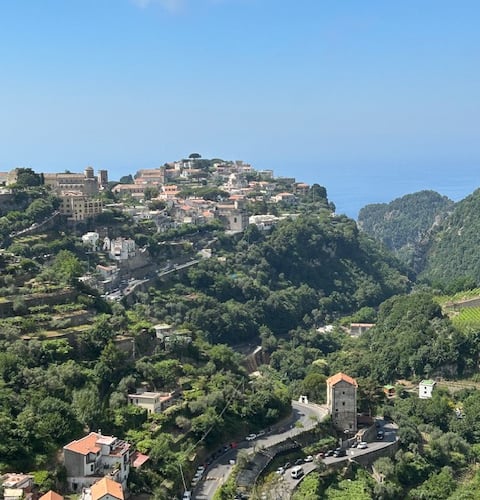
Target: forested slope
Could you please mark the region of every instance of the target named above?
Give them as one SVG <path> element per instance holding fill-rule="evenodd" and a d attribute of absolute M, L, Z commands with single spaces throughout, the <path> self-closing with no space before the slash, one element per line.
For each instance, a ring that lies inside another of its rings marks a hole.
<path fill-rule="evenodd" d="M 478 250 L 480 243 L 480 190 L 476 190 L 474 193 L 457 203 L 451 215 L 438 227 L 433 236 L 426 257 L 425 268 L 420 278 L 442 287 L 447 286 L 453 282 L 476 284 L 480 283 L 480 254 Z"/>
<path fill-rule="evenodd" d="M 358 219 L 359 227 L 369 235 L 385 244 L 392 251 L 405 263 L 419 271 L 421 264 L 421 259 L 419 259 L 420 245 L 430 230 L 444 218 L 452 208 L 454 204 L 450 199 L 433 191 L 425 190 L 398 198 L 389 203 L 371 204 L 366 206 L 360 210 Z"/>
<path fill-rule="evenodd" d="M 168 295 L 158 294 L 153 302 L 159 305 L 158 314 L 165 314 L 163 320 L 169 322 L 185 322 L 191 329 L 203 331 L 210 342 L 240 343 L 256 337 L 262 324 L 278 336 L 298 327 L 324 323 L 365 306 L 375 306 L 394 294 L 408 291 L 409 281 L 398 261 L 382 250 L 364 234 L 359 233 L 354 220 L 322 214 L 300 217 L 282 222 L 269 234 L 263 234 L 254 226 L 250 226 L 238 242 L 228 239 L 220 239 L 216 250 L 220 258 L 203 261 L 183 278 L 181 288 L 175 287 Z"/>

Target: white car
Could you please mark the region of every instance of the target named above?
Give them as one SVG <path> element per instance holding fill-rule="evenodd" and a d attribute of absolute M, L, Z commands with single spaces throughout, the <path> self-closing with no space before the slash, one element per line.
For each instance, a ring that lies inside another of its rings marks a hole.
<path fill-rule="evenodd" d="M 304 458 L 304 462 L 308 463 L 309 462 L 313 462 L 313 457 L 312 455 L 308 455 L 308 456 Z"/>
<path fill-rule="evenodd" d="M 276 471 L 276 474 L 281 475 L 283 475 L 285 473 L 285 469 L 283 467 L 279 467 Z"/>
<path fill-rule="evenodd" d="M 358 445 L 358 449 L 364 449 L 368 448 L 368 444 L 367 443 L 362 441 Z"/>
<path fill-rule="evenodd" d="M 183 495 L 182 500 L 191 500 L 192 496 L 191 491 L 185 491 Z"/>
<path fill-rule="evenodd" d="M 247 441 L 251 441 L 255 440 L 257 436 L 256 434 L 252 433 L 253 434 L 249 434 L 246 438 Z"/>

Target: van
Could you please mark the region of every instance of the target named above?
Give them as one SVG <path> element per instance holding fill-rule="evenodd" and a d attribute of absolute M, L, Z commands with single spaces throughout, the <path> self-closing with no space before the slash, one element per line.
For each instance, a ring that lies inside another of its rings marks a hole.
<path fill-rule="evenodd" d="M 291 472 L 291 476 L 293 479 L 297 479 L 301 477 L 304 473 L 303 467 L 301 466 L 296 466 L 292 468 Z"/>

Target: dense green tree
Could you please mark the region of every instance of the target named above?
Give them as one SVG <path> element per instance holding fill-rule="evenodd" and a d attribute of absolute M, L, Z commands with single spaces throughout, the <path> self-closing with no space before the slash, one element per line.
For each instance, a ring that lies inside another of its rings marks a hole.
<path fill-rule="evenodd" d="M 36 174 L 31 168 L 16 168 L 17 173 L 16 186 L 20 188 L 24 188 L 28 187 L 39 186 L 42 184 L 42 177 L 40 174 Z"/>
<path fill-rule="evenodd" d="M 444 467 L 440 472 L 434 473 L 420 486 L 414 489 L 409 492 L 408 498 L 414 500 L 440 500 L 449 498 L 455 489 L 456 487 L 456 482 L 451 469 L 448 467 Z"/>
<path fill-rule="evenodd" d="M 78 421 L 91 430 L 96 430 L 102 422 L 103 416 L 103 408 L 98 389 L 95 386 L 91 385 L 75 391 L 73 393 L 72 409 L 75 414 Z"/>
<path fill-rule="evenodd" d="M 454 205 L 451 200 L 433 191 L 421 191 L 416 193 L 406 195 L 387 204 L 376 204 L 368 205 L 360 210 L 358 219 L 359 225 L 365 232 L 383 243 L 408 265 L 415 267 L 418 272 L 422 269 L 422 259 L 423 243 L 428 232 L 438 223 L 441 218 L 445 218 Z"/>

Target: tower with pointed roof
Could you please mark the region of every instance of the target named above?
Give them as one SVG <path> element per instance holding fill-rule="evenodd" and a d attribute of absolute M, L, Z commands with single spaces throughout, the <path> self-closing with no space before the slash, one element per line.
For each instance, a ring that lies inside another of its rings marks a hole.
<path fill-rule="evenodd" d="M 332 418 L 333 425 L 340 431 L 347 431 L 354 434 L 357 430 L 357 391 L 358 385 L 355 379 L 343 373 L 340 372 L 327 379 L 327 406 Z"/>

